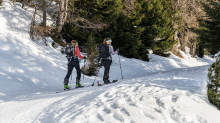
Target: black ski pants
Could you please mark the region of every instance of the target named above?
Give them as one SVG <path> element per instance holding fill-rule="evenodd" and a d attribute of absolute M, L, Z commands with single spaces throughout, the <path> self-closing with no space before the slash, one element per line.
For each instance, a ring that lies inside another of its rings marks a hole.
<path fill-rule="evenodd" d="M 70 76 L 72 73 L 73 68 L 75 67 L 77 72 L 77 75 L 76 80 L 80 80 L 81 76 L 80 68 L 79 61 L 78 60 L 74 61 L 75 60 L 71 61 L 68 63 L 68 69 L 65 79 L 64 77 L 64 81 L 69 81 Z"/>
<path fill-rule="evenodd" d="M 113 60 L 103 59 L 102 60 L 102 65 L 103 65 L 105 69 L 104 72 L 103 81 L 107 81 L 109 78 L 109 74 L 110 68 L 112 61 Z"/>

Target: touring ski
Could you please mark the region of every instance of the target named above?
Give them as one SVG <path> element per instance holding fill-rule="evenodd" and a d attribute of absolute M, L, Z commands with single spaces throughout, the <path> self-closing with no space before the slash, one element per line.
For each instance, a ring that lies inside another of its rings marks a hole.
<path fill-rule="evenodd" d="M 67 89 L 65 89 L 61 91 L 57 91 L 56 93 L 65 92 L 66 91 L 73 90 L 81 88 L 93 86 L 93 84 L 91 85 L 78 87 Z"/>
<path fill-rule="evenodd" d="M 104 84 L 99 84 L 99 80 L 97 83 L 99 87 L 100 86 L 107 85 L 103 83 Z M 111 82 L 107 84 L 109 84 L 117 82 L 119 80 L 114 80 Z"/>
<path fill-rule="evenodd" d="M 87 87 L 94 86 L 94 82 L 92 85 L 85 86 L 72 88 L 68 89 L 65 89 L 61 91 L 57 91 L 56 93 L 60 93 L 63 92 L 77 89 Z M 114 80 L 111 82 L 107 84 L 109 84 L 117 82 L 119 80 Z M 98 86 L 102 86 L 106 84 L 99 84 L 99 81 L 97 82 Z"/>

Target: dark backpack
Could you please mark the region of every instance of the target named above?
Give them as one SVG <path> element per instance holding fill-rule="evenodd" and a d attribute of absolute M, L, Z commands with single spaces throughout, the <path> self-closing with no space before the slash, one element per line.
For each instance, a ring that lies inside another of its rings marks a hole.
<path fill-rule="evenodd" d="M 70 57 L 68 58 L 73 57 L 74 57 L 75 47 L 76 46 L 68 46 L 70 47 L 66 47 L 64 50 L 64 52 L 67 56 L 67 58 Z"/>
<path fill-rule="evenodd" d="M 109 45 L 107 44 L 98 44 L 96 48 L 98 50 L 99 54 L 99 58 L 105 59 L 109 57 L 110 56 L 109 49 Z"/>

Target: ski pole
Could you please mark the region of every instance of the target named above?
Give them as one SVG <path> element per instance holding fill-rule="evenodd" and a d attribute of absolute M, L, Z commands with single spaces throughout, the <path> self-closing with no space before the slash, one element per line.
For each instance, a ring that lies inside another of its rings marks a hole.
<path fill-rule="evenodd" d="M 122 78 L 123 81 L 123 77 L 121 64 L 119 54 L 118 54 L 120 66 Z"/>
<path fill-rule="evenodd" d="M 71 81 L 72 81 L 72 72 L 71 72 L 70 88 L 71 88 Z M 72 70 L 73 71 L 73 70 Z"/>
<path fill-rule="evenodd" d="M 85 72 L 84 70 L 83 79 L 83 84 L 84 82 L 84 76 Z M 85 67 L 85 58 L 84 60 L 84 69 Z"/>

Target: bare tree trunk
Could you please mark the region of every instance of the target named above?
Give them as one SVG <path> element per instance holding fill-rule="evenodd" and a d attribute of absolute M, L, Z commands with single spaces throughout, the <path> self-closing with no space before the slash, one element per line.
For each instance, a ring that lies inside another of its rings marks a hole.
<path fill-rule="evenodd" d="M 29 35 L 30 33 L 30 37 L 34 42 L 35 40 L 35 29 L 34 29 L 36 24 L 35 23 L 35 17 L 37 13 L 36 5 L 35 3 L 35 8 L 33 9 L 35 9 L 31 23 L 30 30 Z"/>
<path fill-rule="evenodd" d="M 42 0 L 43 6 L 43 27 L 46 27 L 46 9 L 47 5 L 46 4 L 46 0 Z"/>
<path fill-rule="evenodd" d="M 13 0 L 13 4 L 15 7 L 16 3 L 16 0 Z"/>
<path fill-rule="evenodd" d="M 57 19 L 57 24 L 58 32 L 62 32 L 61 31 L 64 24 L 64 20 L 65 18 L 64 17 L 65 13 L 64 15 L 65 10 L 64 6 L 65 4 L 65 0 L 60 0 L 59 7 L 59 11 Z"/>
<path fill-rule="evenodd" d="M 68 5 L 68 0 L 66 0 L 65 3 L 65 12 L 63 24 L 65 23 L 67 19 L 67 15 Z"/>
<path fill-rule="evenodd" d="M 60 12 L 58 10 L 58 17 L 57 15 L 56 25 L 58 29 L 59 24 L 59 20 Z"/>
<path fill-rule="evenodd" d="M 26 0 L 23 0 L 22 3 L 22 7 L 24 10 L 24 6 L 26 5 Z"/>
<path fill-rule="evenodd" d="M 28 0 L 28 4 L 31 5 L 32 5 L 32 0 Z"/>
<path fill-rule="evenodd" d="M 59 6 L 59 10 L 58 23 L 58 32 L 61 32 L 63 24 L 62 26 L 62 24 L 64 17 L 63 19 L 64 14 L 63 10 L 64 12 L 64 0 L 60 0 Z"/>

